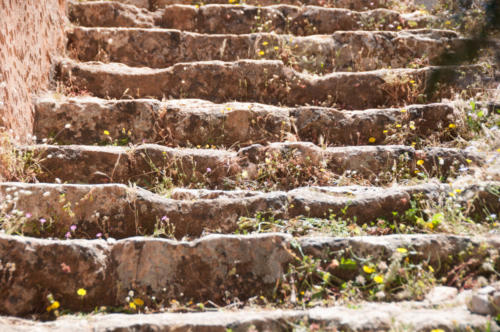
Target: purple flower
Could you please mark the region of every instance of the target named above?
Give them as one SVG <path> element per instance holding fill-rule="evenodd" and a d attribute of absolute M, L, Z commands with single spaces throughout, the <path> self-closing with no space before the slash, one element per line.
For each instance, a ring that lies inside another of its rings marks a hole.
<path fill-rule="evenodd" d="M 102 233 L 100 232 L 96 234 L 97 239 L 98 238 L 101 238 L 102 237 Z"/>
<path fill-rule="evenodd" d="M 46 219 L 44 218 L 42 218 L 38 221 L 43 225 L 45 222 L 46 224 Z"/>
<path fill-rule="evenodd" d="M 77 227 L 76 225 L 72 225 L 70 228 L 70 229 L 72 232 L 76 231 Z"/>
<path fill-rule="evenodd" d="M 25 217 L 26 215 L 26 218 L 31 218 L 32 216 L 32 214 L 30 213 L 26 213 Z"/>
<path fill-rule="evenodd" d="M 68 231 L 65 235 L 66 239 L 72 238 L 71 237 L 71 233 L 69 232 Z"/>
<path fill-rule="evenodd" d="M 209 173 L 212 171 L 211 168 L 208 167 L 206 170 L 208 174 Z"/>
<path fill-rule="evenodd" d="M 161 221 L 167 221 L 168 219 L 168 217 L 167 216 L 163 216 L 161 219 Z"/>

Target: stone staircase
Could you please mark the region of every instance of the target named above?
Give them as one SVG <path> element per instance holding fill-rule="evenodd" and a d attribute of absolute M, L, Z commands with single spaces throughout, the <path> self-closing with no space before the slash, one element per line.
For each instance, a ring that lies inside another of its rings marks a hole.
<path fill-rule="evenodd" d="M 467 148 L 458 139 L 470 130 L 456 93 L 468 96 L 498 85 L 491 70 L 472 61 L 445 62 L 472 41 L 455 31 L 442 29 L 441 19 L 410 4 L 363 0 L 267 1 L 213 1 L 203 4 L 179 0 L 117 0 L 113 1 L 69 1 L 68 57 L 57 59 L 54 69 L 54 89 L 35 101 L 34 144 L 18 147 L 27 164 L 36 174 L 36 181 L 0 183 L 0 209 L 3 232 L 0 236 L 0 307 L 2 331 L 74 330 L 91 331 L 439 331 L 498 330 L 495 318 L 471 312 L 466 307 L 470 290 L 496 280 L 500 266 L 500 239 L 497 222 L 500 205 L 499 149 Z M 491 116 L 495 117 L 495 104 L 483 104 Z"/>

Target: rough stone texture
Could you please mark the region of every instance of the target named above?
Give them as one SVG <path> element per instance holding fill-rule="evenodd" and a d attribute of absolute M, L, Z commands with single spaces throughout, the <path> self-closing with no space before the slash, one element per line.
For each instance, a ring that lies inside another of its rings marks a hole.
<path fill-rule="evenodd" d="M 222 311 L 199 313 L 170 313 L 146 315 L 131 315 L 117 314 L 88 316 L 84 318 L 72 316 L 64 316 L 53 322 L 36 322 L 13 318 L 0 318 L 0 327 L 5 327 L 14 332 L 37 331 L 43 332 L 66 331 L 125 332 L 129 331 L 140 332 L 146 332 L 158 330 L 184 332 L 191 331 L 224 332 L 230 329 L 237 332 L 248 331 L 252 326 L 259 331 L 289 331 L 291 326 L 297 326 L 302 322 L 306 326 L 319 327 L 327 331 L 343 330 L 348 331 L 365 331 L 370 330 L 383 331 L 410 328 L 414 331 L 428 331 L 439 328 L 448 331 L 487 330 L 498 331 L 497 325 L 489 318 L 483 316 L 471 314 L 462 306 L 434 309 L 426 308 L 415 302 L 399 304 L 367 303 L 355 308 L 338 307 L 320 308 L 301 311 L 289 310 L 275 310 L 271 311 L 261 310 Z"/>
<path fill-rule="evenodd" d="M 153 12 L 116 2 L 69 2 L 69 17 L 71 21 L 87 27 L 139 27 L 146 28 L 157 27 L 204 33 L 225 33 L 236 34 L 262 32 L 290 33 L 296 35 L 329 34 L 337 31 L 360 30 L 384 30 L 395 31 L 399 27 L 407 29 L 423 28 L 433 25 L 434 17 L 417 12 L 404 14 L 386 9 L 378 9 L 361 12 L 343 9 L 308 6 L 299 7 L 287 5 L 277 5 L 262 7 L 251 6 L 215 5 L 208 5 L 199 7 L 177 4 L 170 5 Z"/>
<path fill-rule="evenodd" d="M 226 236 L 212 235 L 192 242 L 142 238 L 131 238 L 119 241 L 87 240 L 43 240 L 23 237 L 0 235 L 1 282 L 0 291 L 0 313 L 17 316 L 44 312 L 47 304 L 46 295 L 50 292 L 64 309 L 88 311 L 99 305 L 118 306 L 127 304 L 126 298 L 130 291 L 145 301 L 145 305 L 152 306 L 151 295 L 161 302 L 176 299 L 212 300 L 222 304 L 226 298 L 231 299 L 235 296 L 242 299 L 261 294 L 270 294 L 290 263 L 296 259 L 291 250 L 292 242 L 298 241 L 304 253 L 318 258 L 324 257 L 325 253 L 348 249 L 356 257 L 374 257 L 378 259 L 386 259 L 395 253 L 397 248 L 404 247 L 414 249 L 419 253 L 414 259 L 427 261 L 445 274 L 451 267 L 443 263 L 467 249 L 467 255 L 474 255 L 477 248 L 485 245 L 497 253 L 500 246 L 499 237 L 475 238 L 441 235 L 401 235 L 377 237 L 331 238 L 300 238 L 295 240 L 289 235 L 275 234 L 242 236 L 230 235 Z M 82 287 L 88 291 L 84 299 L 77 297 L 76 290 Z M 318 314 L 314 320 L 322 316 Z"/>
<path fill-rule="evenodd" d="M 500 243 L 499 239 L 494 236 L 474 239 L 468 237 L 451 235 L 435 234 L 430 235 L 418 234 L 412 235 L 401 235 L 371 236 L 344 238 L 322 237 L 301 238 L 300 243 L 304 254 L 316 257 L 328 257 L 328 253 L 335 252 L 347 248 L 349 253 L 354 257 L 363 257 L 369 255 L 383 259 L 388 259 L 393 255 L 397 248 L 409 248 L 419 253 L 419 259 L 424 259 L 430 264 L 440 269 L 440 274 L 455 263 L 458 258 L 457 253 L 463 252 L 464 257 L 480 256 L 481 246 L 485 245 L 495 250 L 499 249 Z"/>
<path fill-rule="evenodd" d="M 481 165 L 483 161 L 481 154 L 456 149 L 430 148 L 423 150 L 417 150 L 407 146 L 361 146 L 335 147 L 323 149 L 311 143 L 273 143 L 266 146 L 254 145 L 233 152 L 225 150 L 168 148 L 163 146 L 148 144 L 132 148 L 113 146 L 84 146 L 70 145 L 66 146 L 46 145 L 25 146 L 21 149 L 26 152 L 31 151 L 44 171 L 38 175 L 38 179 L 45 182 L 68 181 L 75 183 L 107 183 L 111 182 L 126 183 L 130 181 L 149 186 L 164 177 L 170 178 L 176 183 L 186 186 L 198 183 L 214 188 L 222 188 L 226 180 L 239 176 L 245 171 L 247 180 L 257 180 L 261 175 L 258 171 L 266 163 L 265 159 L 270 156 L 317 168 L 323 168 L 339 175 L 349 172 L 356 171 L 361 179 L 374 181 L 379 173 L 391 172 L 395 160 L 399 160 L 412 174 L 416 167 L 417 158 L 427 158 L 423 167 L 429 172 L 445 175 L 451 170 L 445 166 L 454 164 Z"/>
<path fill-rule="evenodd" d="M 500 283 L 497 283 L 487 286 L 475 291 L 471 296 L 466 303 L 468 308 L 472 313 L 484 315 L 489 315 L 495 317 L 500 313 Z"/>
<path fill-rule="evenodd" d="M 26 136 L 32 133 L 33 113 L 32 96 L 47 88 L 53 57 L 63 53 L 65 45 L 65 37 L 64 33 L 66 0 L 28 0 L 18 1 L 0 0 L 0 64 L 0 127 L 6 127 L 14 130 L 14 137 L 21 141 L 27 141 Z"/>
<path fill-rule="evenodd" d="M 345 111 L 323 107 L 306 107 L 286 108 L 254 103 L 236 103 L 216 104 L 201 100 L 171 100 L 164 102 L 153 100 L 106 100 L 92 97 L 62 98 L 56 95 L 47 95 L 37 100 L 35 117 L 34 132 L 40 142 L 45 138 L 52 138 L 60 144 L 93 144 L 115 140 L 125 140 L 133 144 L 148 143 L 161 143 L 169 146 L 210 145 L 233 147 L 247 146 L 256 143 L 264 144 L 269 142 L 284 141 L 296 137 L 300 141 L 310 141 L 316 144 L 323 143 L 329 145 L 367 145 L 371 137 L 376 139 L 377 144 L 382 144 L 385 138 L 384 129 L 391 124 L 414 121 L 415 133 L 424 137 L 449 126 L 456 119 L 454 105 L 448 104 L 410 105 L 405 107 L 406 114 L 399 109 L 374 109 L 359 111 Z M 105 129 L 109 132 L 109 136 L 104 134 Z M 71 124 L 70 128 L 65 128 L 66 124 Z"/>
<path fill-rule="evenodd" d="M 197 237 L 209 232 L 229 233 L 237 231 L 239 217 L 253 217 L 258 213 L 276 218 L 291 218 L 301 216 L 324 218 L 329 218 L 331 214 L 353 219 L 360 225 L 383 217 L 391 220 L 393 211 L 402 212 L 410 208 L 410 200 L 417 196 L 424 196 L 431 199 L 444 195 L 453 190 L 449 185 L 430 184 L 415 186 L 403 186 L 384 189 L 380 188 L 356 186 L 340 187 L 314 187 L 300 188 L 286 192 L 230 191 L 214 190 L 174 189 L 169 199 L 138 188 L 132 188 L 116 184 L 102 185 L 37 184 L 0 183 L 0 213 L 5 214 L 14 214 L 16 209 L 23 216 L 30 215 L 24 223 L 11 227 L 10 232 L 22 232 L 28 236 L 64 238 L 71 225 L 77 225 L 77 230 L 71 233 L 72 238 L 82 238 L 93 239 L 100 232 L 104 238 L 124 238 L 134 236 L 152 234 L 163 226 L 172 235 L 179 239 L 185 236 Z M 492 212 L 500 209 L 498 200 L 494 193 L 494 188 L 500 188 L 500 183 L 489 182 L 459 187 L 463 192 L 459 199 L 472 203 L 478 202 Z M 43 228 L 40 222 L 41 217 L 46 220 Z M 169 221 L 162 221 L 163 216 L 167 216 Z"/>
<path fill-rule="evenodd" d="M 308 104 L 330 106 L 334 104 L 355 109 L 412 103 L 415 96 L 409 95 L 409 89 L 416 89 L 422 93 L 429 87 L 429 80 L 440 83 L 439 97 L 447 97 L 453 89 L 459 89 L 480 79 L 481 74 L 477 66 L 461 67 L 427 67 L 420 69 L 387 69 L 365 72 L 340 72 L 317 76 L 297 72 L 276 60 L 241 60 L 234 62 L 211 61 L 188 63 L 179 63 L 165 69 L 158 69 L 130 67 L 117 63 L 104 64 L 97 62 L 78 63 L 71 60 L 61 60 L 57 69 L 59 78 L 77 90 L 89 92 L 97 97 L 122 98 L 126 96 L 137 98 L 195 98 L 206 99 L 214 102 L 249 101 L 292 106 Z M 418 97 L 428 102 L 438 97 L 436 93 L 432 96 Z"/>
<path fill-rule="evenodd" d="M 91 242 L 82 240 L 68 241 L 56 241 L 0 235 L 0 272 L 2 280 L 0 287 L 0 313 L 10 315 L 24 315 L 35 312 L 44 312 L 47 305 L 46 296 L 51 292 L 57 300 L 62 300 L 65 307 L 72 310 L 93 310 L 95 302 L 105 305 L 111 305 L 114 299 L 109 248 L 104 241 L 95 241 Z M 87 295 L 84 302 L 75 293 L 80 288 L 87 289 Z M 64 269 L 65 264 L 70 269 Z"/>
<path fill-rule="evenodd" d="M 305 37 L 297 37 L 267 33 L 235 35 L 209 35 L 173 30 L 117 28 L 82 28 L 75 28 L 69 35 L 68 47 L 75 58 L 81 61 L 91 61 L 118 62 L 131 66 L 144 66 L 154 68 L 165 68 L 180 62 L 206 61 L 210 60 L 233 61 L 240 59 L 280 59 L 298 70 L 305 70 L 316 73 L 327 73 L 337 71 L 365 71 L 389 67 L 394 68 L 406 67 L 411 63 L 418 62 L 422 64 L 436 64 L 449 49 L 454 49 L 462 42 L 454 32 L 437 30 L 416 30 L 409 32 L 378 32 L 356 31 L 336 32 L 332 35 L 317 35 Z"/>

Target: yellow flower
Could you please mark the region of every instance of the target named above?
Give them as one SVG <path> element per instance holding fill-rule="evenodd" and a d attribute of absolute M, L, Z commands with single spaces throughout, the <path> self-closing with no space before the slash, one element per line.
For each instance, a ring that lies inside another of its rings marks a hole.
<path fill-rule="evenodd" d="M 262 44 L 263 46 L 267 46 L 268 44 L 267 40 L 266 42 L 265 40 Z"/>
<path fill-rule="evenodd" d="M 135 298 L 133 301 L 134 304 L 138 306 L 142 306 L 144 305 L 144 301 L 143 300 L 139 298 Z"/>
<path fill-rule="evenodd" d="M 265 52 L 261 50 L 260 52 L 259 50 L 259 55 L 263 56 L 265 53 Z"/>
<path fill-rule="evenodd" d="M 241 175 L 243 179 L 244 178 L 247 178 L 248 176 L 248 172 L 245 170 L 244 170 Z"/>
<path fill-rule="evenodd" d="M 432 329 L 431 332 L 446 332 L 442 329 Z"/>
<path fill-rule="evenodd" d="M 388 133 L 388 130 L 383 130 L 384 135 L 385 134 Z"/>
<path fill-rule="evenodd" d="M 60 303 L 58 301 L 54 301 L 51 305 L 46 308 L 47 311 L 49 312 L 53 310 L 58 309 L 60 307 Z"/>
<path fill-rule="evenodd" d="M 411 83 L 409 84 L 415 84 L 415 81 L 413 80 L 408 81 Z"/>
<path fill-rule="evenodd" d="M 451 20 L 450 22 L 449 20 L 444 23 L 447 25 L 451 25 Z"/>
<path fill-rule="evenodd" d="M 407 110 L 405 109 L 401 109 L 402 114 L 403 113 L 407 112 Z"/>
<path fill-rule="evenodd" d="M 421 159 L 417 161 L 417 165 L 418 165 L 420 166 L 424 164 L 424 160 Z"/>
<path fill-rule="evenodd" d="M 403 27 L 399 26 L 398 25 L 397 30 L 402 30 L 402 28 Z"/>
<path fill-rule="evenodd" d="M 275 50 L 279 50 L 279 47 L 277 46 L 274 47 Z"/>
<path fill-rule="evenodd" d="M 371 143 L 373 143 L 377 140 L 373 137 L 370 137 L 368 141 Z"/>
<path fill-rule="evenodd" d="M 373 279 L 376 283 L 380 284 L 384 282 L 384 279 L 382 275 L 376 275 Z"/>
<path fill-rule="evenodd" d="M 130 302 L 129 305 L 130 308 L 135 310 L 136 308 L 136 304 L 134 302 Z"/>
<path fill-rule="evenodd" d="M 466 159 L 467 164 L 468 163 L 472 163 L 472 160 L 468 159 Z"/>
<path fill-rule="evenodd" d="M 397 129 L 398 128 L 401 128 L 401 124 L 396 124 Z"/>
<path fill-rule="evenodd" d="M 455 197 L 456 196 L 455 193 L 451 192 L 447 193 L 450 195 L 448 196 Z"/>
<path fill-rule="evenodd" d="M 406 248 L 398 248 L 396 249 L 399 253 L 403 254 L 406 254 L 408 252 Z"/>
<path fill-rule="evenodd" d="M 429 265 L 429 267 L 428 267 L 430 272 L 434 273 L 434 271 L 433 267 Z"/>
<path fill-rule="evenodd" d="M 462 191 L 462 189 L 455 189 L 456 194 L 457 193 L 461 193 Z"/>
<path fill-rule="evenodd" d="M 363 271 L 368 274 L 370 274 L 376 271 L 375 270 L 375 269 L 366 265 L 363 266 Z"/>
<path fill-rule="evenodd" d="M 105 135 L 109 136 L 110 134 L 111 133 L 107 130 L 105 130 L 103 131 L 104 135 Z"/>
<path fill-rule="evenodd" d="M 81 288 L 77 290 L 77 294 L 82 297 L 84 297 L 87 293 L 87 291 L 83 288 Z"/>
<path fill-rule="evenodd" d="M 456 128 L 456 125 L 452 123 L 450 123 L 449 126 L 449 128 L 454 129 L 452 128 Z"/>

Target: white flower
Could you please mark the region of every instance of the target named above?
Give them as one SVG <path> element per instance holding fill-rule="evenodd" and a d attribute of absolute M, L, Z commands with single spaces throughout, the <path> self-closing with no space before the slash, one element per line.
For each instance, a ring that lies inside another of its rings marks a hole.
<path fill-rule="evenodd" d="M 71 124 L 69 123 L 65 125 L 65 129 L 67 129 L 71 128 Z"/>

